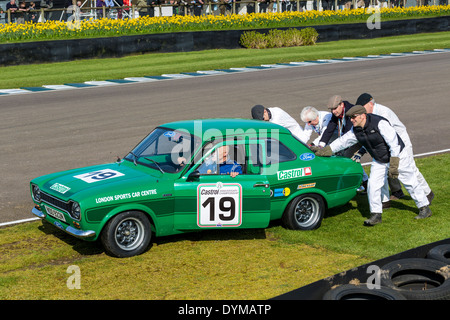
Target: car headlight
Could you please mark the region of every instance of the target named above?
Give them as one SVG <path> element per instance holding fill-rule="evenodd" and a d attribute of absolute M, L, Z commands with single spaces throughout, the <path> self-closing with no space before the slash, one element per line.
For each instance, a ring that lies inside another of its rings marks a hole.
<path fill-rule="evenodd" d="M 40 202 L 41 200 L 41 193 L 40 189 L 37 185 L 33 185 L 32 188 L 32 194 L 33 198 L 36 202 Z"/>
<path fill-rule="evenodd" d="M 76 220 L 80 220 L 81 214 L 81 210 L 80 205 L 76 202 L 72 202 L 71 210 L 70 211 L 70 215 L 72 218 Z"/>

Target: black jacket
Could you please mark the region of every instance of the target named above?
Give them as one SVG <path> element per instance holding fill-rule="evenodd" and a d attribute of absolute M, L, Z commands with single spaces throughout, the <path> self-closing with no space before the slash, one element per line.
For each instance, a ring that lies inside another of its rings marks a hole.
<path fill-rule="evenodd" d="M 364 127 L 354 127 L 353 132 L 361 145 L 367 150 L 374 160 L 383 163 L 389 163 L 390 159 L 390 150 L 389 146 L 384 139 L 379 130 L 378 126 L 380 121 L 383 120 L 389 121 L 384 118 L 380 116 L 372 114 L 366 114 L 366 122 Z M 405 145 L 402 140 L 398 134 L 397 135 L 398 142 L 402 151 Z"/>
<path fill-rule="evenodd" d="M 324 133 L 322 135 L 320 142 L 322 142 L 326 144 L 328 144 L 332 136 L 339 124 L 340 122 L 342 126 L 342 121 L 343 119 L 337 117 L 333 114 Z M 344 111 L 345 125 L 343 126 L 341 134 L 338 135 L 341 136 L 347 132 L 352 128 L 352 124 L 349 117 L 345 117 L 345 113 L 354 105 L 347 101 L 343 101 L 344 105 Z"/>

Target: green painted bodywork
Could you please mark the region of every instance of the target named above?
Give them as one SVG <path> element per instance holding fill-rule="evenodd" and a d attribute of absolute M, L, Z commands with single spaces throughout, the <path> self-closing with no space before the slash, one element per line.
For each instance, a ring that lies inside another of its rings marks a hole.
<path fill-rule="evenodd" d="M 34 201 L 45 214 L 48 206 L 64 215 L 65 222 L 46 214 L 45 219 L 52 223 L 57 220 L 61 225 L 75 227 L 80 230 L 92 230 L 96 235 L 85 240 L 96 240 L 107 222 L 112 217 L 124 211 L 140 211 L 146 213 L 150 219 L 155 236 L 164 236 L 191 231 L 214 228 L 266 228 L 271 220 L 280 219 L 290 201 L 299 195 L 305 193 L 315 193 L 322 196 L 328 209 L 347 203 L 355 194 L 361 182 L 363 171 L 361 165 L 346 158 L 333 156 L 328 158 L 315 156 L 307 146 L 292 136 L 288 130 L 280 126 L 264 121 L 237 119 L 209 119 L 175 122 L 164 124 L 160 128 L 184 131 L 200 138 L 201 144 L 195 147 L 188 165 L 177 173 L 161 172 L 156 166 L 148 166 L 128 160 L 122 160 L 118 162 L 54 173 L 33 179 L 29 186 L 37 185 L 41 191 L 62 203 L 78 202 L 81 209 L 81 220 L 74 220 L 68 213 L 61 210 L 57 205 Z M 207 155 L 202 153 L 201 147 L 212 141 L 216 141 L 220 135 L 227 138 L 218 144 L 239 145 L 247 151 L 245 172 L 234 178 L 228 175 L 202 175 L 193 179 L 187 177 L 196 170 L 199 164 Z M 267 138 L 278 140 L 293 152 L 294 157 L 288 161 L 267 164 Z M 203 189 L 205 194 L 217 190 L 226 194 L 214 200 L 200 194 Z M 247 163 L 258 148 L 264 151 L 258 154 L 261 163 Z M 204 220 L 200 221 L 198 210 L 209 210 L 209 214 L 202 216 Z M 235 200 L 228 200 L 226 193 L 229 193 Z M 97 180 L 89 180 L 89 172 L 91 177 L 102 178 Z M 213 221 L 213 217 L 219 219 L 217 223 Z M 212 212 L 213 205 L 218 207 Z"/>

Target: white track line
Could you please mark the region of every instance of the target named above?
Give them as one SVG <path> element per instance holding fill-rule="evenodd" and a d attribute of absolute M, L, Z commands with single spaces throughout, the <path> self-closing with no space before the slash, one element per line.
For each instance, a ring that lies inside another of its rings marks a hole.
<path fill-rule="evenodd" d="M 33 218 L 18 220 L 4 223 L 0 223 L 0 227 L 1 227 L 17 224 L 28 222 L 39 220 L 41 219 L 39 218 L 35 217 L 37 218 Z"/>
<path fill-rule="evenodd" d="M 419 154 L 414 155 L 414 157 L 416 157 L 427 156 L 441 153 L 450 152 L 450 149 L 442 149 L 444 150 L 435 151 Z M 366 166 L 371 164 L 373 162 L 369 162 L 361 164 L 362 166 Z"/>

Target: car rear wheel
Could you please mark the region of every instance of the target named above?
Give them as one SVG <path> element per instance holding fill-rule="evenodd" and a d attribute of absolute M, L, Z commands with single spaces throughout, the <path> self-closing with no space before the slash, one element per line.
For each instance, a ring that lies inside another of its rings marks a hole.
<path fill-rule="evenodd" d="M 320 227 L 325 211 L 325 205 L 321 196 L 314 194 L 303 194 L 293 199 L 282 216 L 282 221 L 285 227 L 295 230 L 312 230 Z"/>
<path fill-rule="evenodd" d="M 130 211 L 128 212 L 124 212 L 115 216 L 109 220 L 104 229 L 101 236 L 101 241 L 106 251 L 111 255 L 117 257 L 128 257 L 138 255 L 144 252 L 147 248 L 151 239 L 151 226 L 148 218 L 141 212 Z"/>

